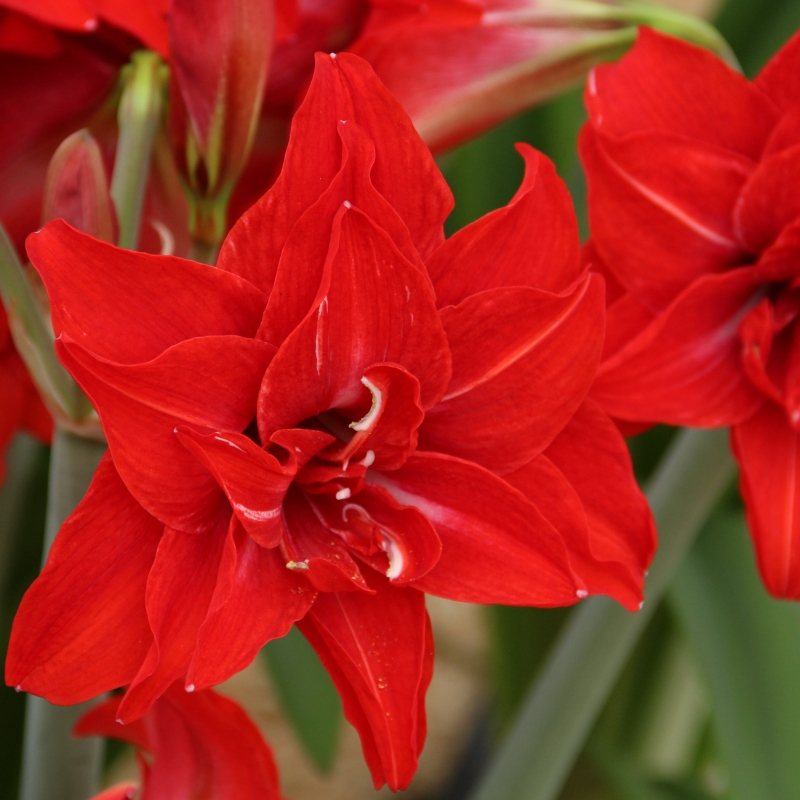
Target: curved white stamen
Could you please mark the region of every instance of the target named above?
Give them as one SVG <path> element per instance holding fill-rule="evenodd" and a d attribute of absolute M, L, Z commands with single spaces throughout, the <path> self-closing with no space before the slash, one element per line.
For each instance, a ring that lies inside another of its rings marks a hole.
<path fill-rule="evenodd" d="M 342 518 L 344 522 L 348 522 L 347 512 L 354 509 L 356 513 L 367 520 L 372 521 L 369 515 L 361 505 L 354 503 L 346 503 L 342 509 Z"/>
<path fill-rule="evenodd" d="M 248 519 L 254 521 L 266 521 L 276 518 L 280 513 L 280 507 L 264 511 L 259 511 L 251 509 L 239 503 L 234 502 L 233 505 L 235 509 Z"/>
<path fill-rule="evenodd" d="M 336 492 L 335 497 L 338 500 L 342 500 L 350 498 L 351 494 L 351 490 L 346 487 Z"/>
<path fill-rule="evenodd" d="M 159 237 L 161 246 L 160 255 L 173 255 L 175 251 L 175 237 L 169 228 L 161 221 L 157 219 L 151 219 L 150 223 L 157 233 Z"/>
<path fill-rule="evenodd" d="M 356 422 L 350 423 L 350 427 L 357 431 L 368 430 L 372 425 L 381 412 L 382 406 L 382 391 L 370 381 L 366 377 L 362 377 L 361 382 L 372 393 L 372 404 L 370 409 L 366 415 L 360 420 Z"/>
<path fill-rule="evenodd" d="M 394 540 L 387 536 L 385 536 L 382 547 L 387 554 L 389 561 L 389 567 L 386 573 L 386 577 L 392 580 L 396 579 L 402 574 L 405 562 L 402 550 Z"/>

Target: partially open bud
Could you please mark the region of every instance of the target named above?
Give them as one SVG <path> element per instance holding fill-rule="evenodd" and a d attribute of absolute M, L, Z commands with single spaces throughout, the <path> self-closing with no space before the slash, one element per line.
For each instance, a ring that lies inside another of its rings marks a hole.
<path fill-rule="evenodd" d="M 109 192 L 109 186 L 99 146 L 88 131 L 84 128 L 65 139 L 55 152 L 48 167 L 45 183 L 42 224 L 60 217 L 77 229 L 110 243 L 116 243 L 117 225 L 113 204 Z"/>
<path fill-rule="evenodd" d="M 274 33 L 274 0 L 172 0 L 169 18 L 172 60 L 170 100 L 170 131 L 179 171 L 183 178 L 190 205 L 190 232 L 195 240 L 213 248 L 224 237 L 227 202 L 249 154 L 261 105 Z"/>
<path fill-rule="evenodd" d="M 667 8 L 619 0 L 418 0 L 373 0 L 374 8 L 362 34 L 351 50 L 369 61 L 383 82 L 405 107 L 426 143 L 437 152 L 455 145 L 501 121 L 582 82 L 592 65 L 621 56 L 635 40 L 638 25 L 649 25 L 713 49 L 725 57 L 732 56 L 721 36 L 706 22 Z"/>

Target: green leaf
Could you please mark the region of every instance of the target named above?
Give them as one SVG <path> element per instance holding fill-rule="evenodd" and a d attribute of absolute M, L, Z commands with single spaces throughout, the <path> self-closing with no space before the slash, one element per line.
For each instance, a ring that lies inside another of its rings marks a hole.
<path fill-rule="evenodd" d="M 297 628 L 293 627 L 285 637 L 269 642 L 262 651 L 264 655 L 283 710 L 294 728 L 307 753 L 321 772 L 327 772 L 333 763 L 343 714 L 340 698 L 327 672 L 320 662 L 314 650 Z"/>
<path fill-rule="evenodd" d="M 717 738 L 730 773 L 732 795 L 743 800 L 796 800 L 800 795 L 800 614 L 796 605 L 772 600 L 761 585 L 742 515 L 729 512 L 711 521 L 679 570 L 668 597 L 705 672 L 712 697 Z"/>

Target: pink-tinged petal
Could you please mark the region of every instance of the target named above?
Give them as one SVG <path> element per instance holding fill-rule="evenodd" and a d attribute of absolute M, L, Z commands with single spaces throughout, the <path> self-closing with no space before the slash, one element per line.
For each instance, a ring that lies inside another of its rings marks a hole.
<path fill-rule="evenodd" d="M 465 602 L 545 606 L 570 605 L 586 592 L 571 570 L 567 548 L 558 532 L 520 492 L 492 473 L 475 464 L 445 455 L 418 452 L 412 455 L 401 469 L 390 473 L 370 472 L 368 480 L 388 490 L 401 505 L 418 508 L 432 523 L 442 543 L 442 555 L 436 566 L 414 585 L 429 593 Z"/>
<path fill-rule="evenodd" d="M 299 219 L 290 233 L 282 250 L 272 292 L 258 333 L 259 337 L 279 346 L 302 320 L 312 306 L 320 288 L 329 247 L 334 217 L 345 201 L 359 208 L 380 228 L 387 232 L 402 254 L 425 274 L 425 268 L 411 240 L 407 227 L 387 200 L 380 195 L 371 182 L 370 172 L 375 160 L 375 146 L 363 128 L 353 121 L 339 121 L 338 131 L 343 147 L 343 162 L 341 168 L 323 194 Z"/>
<path fill-rule="evenodd" d="M 453 205 L 452 195 L 434 161 L 401 106 L 379 81 L 368 64 L 355 56 L 343 53 L 333 58 L 319 52 L 313 79 L 303 102 L 293 118 L 292 132 L 280 176 L 268 193 L 239 220 L 221 249 L 218 263 L 221 268 L 241 275 L 268 292 L 272 287 L 282 249 L 295 223 L 330 185 L 342 164 L 342 147 L 337 128 L 339 120 L 354 121 L 366 131 L 376 148 L 375 162 L 371 171 L 372 184 L 397 212 L 408 228 L 412 241 L 424 258 L 443 242 L 443 224 Z"/>
<path fill-rule="evenodd" d="M 636 585 L 627 569 L 619 563 L 599 560 L 592 552 L 586 513 L 578 493 L 561 472 L 545 455 L 541 454 L 504 479 L 525 495 L 551 524 L 556 527 L 564 539 L 569 552 L 571 566 L 585 584 L 587 593 L 607 595 L 616 599 L 629 610 L 634 611 L 638 609 L 641 599 L 641 586 Z"/>
<path fill-rule="evenodd" d="M 370 405 L 361 418 L 349 424 L 355 434 L 347 444 L 334 454 L 322 456 L 343 463 L 359 461 L 377 469 L 390 470 L 399 468 L 417 447 L 417 430 L 426 414 L 420 404 L 420 382 L 404 368 L 391 364 L 377 364 L 366 368 L 362 382 L 370 392 Z"/>
<path fill-rule="evenodd" d="M 639 336 L 601 365 L 591 395 L 611 417 L 650 422 L 656 420 L 670 424 L 711 427 L 735 424 L 748 418 L 758 409 L 763 401 L 761 394 L 751 385 L 742 368 L 738 330 L 741 320 L 760 298 L 758 277 L 753 269 L 743 268 L 727 273 L 705 276 L 697 280 L 684 292 Z"/>
<path fill-rule="evenodd" d="M 795 33 L 783 47 L 772 58 L 761 71 L 754 81 L 755 85 L 768 96 L 778 106 L 785 111 L 797 104 L 800 93 L 800 33 Z"/>
<path fill-rule="evenodd" d="M 56 344 L 60 358 L 76 378 L 97 409 L 118 470 L 129 489 L 148 511 L 171 527 L 190 532 L 204 530 L 222 503 L 221 492 L 213 476 L 201 462 L 185 449 L 175 434 L 176 426 L 187 425 L 201 430 L 242 431 L 254 418 L 258 386 L 274 349 L 261 341 L 232 336 L 206 337 L 181 342 L 148 363 L 129 366 L 117 364 L 96 357 L 63 335 Z"/>
<path fill-rule="evenodd" d="M 590 400 L 586 400 L 569 423 L 546 451 L 546 455 L 562 473 L 579 495 L 588 519 L 590 547 L 593 557 L 604 564 L 619 563 L 627 572 L 626 587 L 630 599 L 627 603 L 620 595 L 613 595 L 633 611 L 633 596 L 640 600 L 644 576 L 652 560 L 657 544 L 655 524 L 646 499 L 634 478 L 629 451 L 618 429 L 603 411 Z"/>
<path fill-rule="evenodd" d="M 771 244 L 779 235 L 784 227 L 800 216 L 800 200 L 796 189 L 800 181 L 800 144 L 767 157 L 760 162 L 743 188 L 735 209 L 734 220 L 738 236 L 751 252 L 757 253 Z"/>
<path fill-rule="evenodd" d="M 582 132 L 579 143 L 581 156 L 587 176 L 590 220 L 594 244 L 617 281 L 626 289 L 634 291 L 655 308 L 663 307 L 692 280 L 704 274 L 728 268 L 742 261 L 744 250 L 731 228 L 730 219 L 738 193 L 748 174 L 748 165 L 742 157 L 705 144 L 658 133 L 642 133 L 617 142 L 587 127 Z"/>
<path fill-rule="evenodd" d="M 640 28 L 638 40 L 630 52 L 617 63 L 596 67 L 589 76 L 585 100 L 591 124 L 613 136 L 622 136 L 642 131 L 655 130 L 687 137 L 711 145 L 727 149 L 757 159 L 777 117 L 775 106 L 743 76 L 729 67 L 718 57 L 706 49 L 646 28 Z"/>
<path fill-rule="evenodd" d="M 525 160 L 525 177 L 514 198 L 505 208 L 495 210 L 457 232 L 430 257 L 427 266 L 436 294 L 438 306 L 457 305 L 470 296 L 484 290 L 502 287 L 523 286 L 559 292 L 570 286 L 579 277 L 579 239 L 576 219 L 569 193 L 547 157 L 525 144 L 517 144 L 517 149 Z M 498 258 L 498 247 L 501 242 L 503 256 Z"/>
<path fill-rule="evenodd" d="M 43 278 L 50 299 L 55 336 L 65 333 L 98 356 L 129 364 L 150 360 L 171 346 L 194 337 L 216 335 L 253 336 L 257 329 L 267 300 L 258 289 L 232 274 L 190 260 L 138 253 L 115 247 L 74 230 L 61 220 L 55 220 L 27 239 L 28 255 Z"/>
<path fill-rule="evenodd" d="M 420 448 L 443 452 L 476 462 L 500 475 L 515 470 L 541 452 L 566 424 L 585 397 L 595 377 L 602 349 L 604 305 L 603 281 L 598 275 L 587 274 L 567 295 L 556 295 L 529 288 L 494 289 L 472 296 L 458 306 L 442 309 L 441 318 L 450 343 L 453 365 L 453 379 L 442 402 L 428 412 L 420 430 Z"/>
<path fill-rule="evenodd" d="M 132 681 L 152 642 L 144 601 L 145 588 L 164 526 L 145 512 L 126 489 L 107 454 L 98 468 L 86 497 L 63 525 L 51 549 L 45 569 L 25 595 L 14 622 L 6 665 L 6 683 L 62 704 L 75 704 Z"/>
<path fill-rule="evenodd" d="M 387 234 L 356 208 L 343 206 L 336 218 L 324 278 L 313 309 L 279 349 L 265 375 L 258 401 L 258 427 L 263 442 L 276 430 L 291 427 L 328 409 L 357 407 L 369 394 L 362 382 L 366 368 L 376 363 L 391 362 L 401 365 L 420 381 L 420 405 L 430 407 L 443 395 L 450 377 L 450 357 L 448 345 L 426 277 L 398 251 Z"/>
<path fill-rule="evenodd" d="M 333 441 L 333 437 L 322 432 L 301 430 L 280 432 L 291 439 L 291 444 L 286 440 L 288 457 L 283 463 L 243 434 L 220 432 L 202 434 L 187 428 L 178 428 L 176 433 L 179 440 L 211 473 L 225 493 L 236 515 L 245 529 L 262 547 L 271 548 L 277 546 L 285 532 L 281 506 L 286 493 L 299 469 L 321 449 Z"/>
<path fill-rule="evenodd" d="M 431 673 L 433 645 L 423 593 L 411 588 L 396 587 L 370 570 L 368 580 L 375 594 L 345 593 L 320 594 L 308 615 L 297 625 L 316 650 L 342 697 L 345 715 L 359 732 L 365 757 L 377 790 L 385 783 L 394 791 L 406 788 L 414 775 L 424 740 L 425 718 L 423 701 Z"/>
<path fill-rule="evenodd" d="M 155 701 L 178 678 L 186 673 L 196 648 L 200 628 L 207 616 L 221 563 L 228 525 L 227 515 L 221 514 L 214 529 L 202 535 L 185 533 L 167 528 L 159 544 L 154 564 L 147 581 L 146 598 L 147 613 L 154 641 L 138 673 L 131 683 L 118 709 L 118 719 L 125 723 L 143 716 Z"/>
<path fill-rule="evenodd" d="M 280 546 L 280 551 L 287 569 L 305 577 L 316 590 L 323 592 L 371 591 L 343 539 L 326 527 L 320 514 L 316 509 L 312 498 L 307 496 L 294 486 L 289 492 L 283 505 L 287 532 Z"/>
<path fill-rule="evenodd" d="M 187 684 L 203 689 L 222 682 L 246 667 L 268 641 L 284 636 L 295 621 L 303 617 L 315 599 L 316 593 L 307 581 L 297 573 L 287 569 L 279 551 L 265 549 L 255 542 L 238 523 L 233 522 L 230 528 L 213 597 L 211 601 L 207 618 L 200 629 L 197 647 L 186 677 Z"/>
<path fill-rule="evenodd" d="M 769 401 L 761 411 L 745 422 L 732 428 L 731 443 L 741 471 L 741 490 L 745 501 L 747 517 L 762 578 L 767 589 L 775 597 L 786 599 L 800 599 L 800 484 L 800 435 L 790 426 L 783 409 Z"/>
<path fill-rule="evenodd" d="M 95 30 L 98 24 L 94 2 L 87 2 L 87 0 L 34 0 L 3 0 L 3 7 L 18 11 L 50 26 L 66 30 L 84 33 Z"/>
<path fill-rule="evenodd" d="M 341 499 L 322 497 L 309 499 L 326 528 L 340 536 L 362 559 L 377 571 L 383 573 L 397 586 L 419 579 L 434 567 L 441 554 L 441 542 L 431 522 L 416 508 L 401 506 L 388 491 L 376 485 L 367 485 L 354 496 Z"/>

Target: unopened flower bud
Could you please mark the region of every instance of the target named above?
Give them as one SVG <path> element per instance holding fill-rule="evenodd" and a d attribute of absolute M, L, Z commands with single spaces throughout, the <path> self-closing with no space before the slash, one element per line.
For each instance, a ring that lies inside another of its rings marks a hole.
<path fill-rule="evenodd" d="M 261 105 L 274 32 L 274 10 L 272 0 L 172 0 L 169 17 L 172 60 L 170 100 L 170 131 L 178 167 L 183 179 L 190 206 L 190 232 L 195 240 L 214 247 L 224 237 L 227 202 L 249 154 Z"/>
<path fill-rule="evenodd" d="M 116 218 L 101 153 L 98 144 L 87 130 L 83 129 L 67 137 L 58 148 L 51 159 L 47 172 L 44 195 L 42 224 L 57 218 L 63 219 L 75 228 L 110 243 L 116 243 Z"/>

